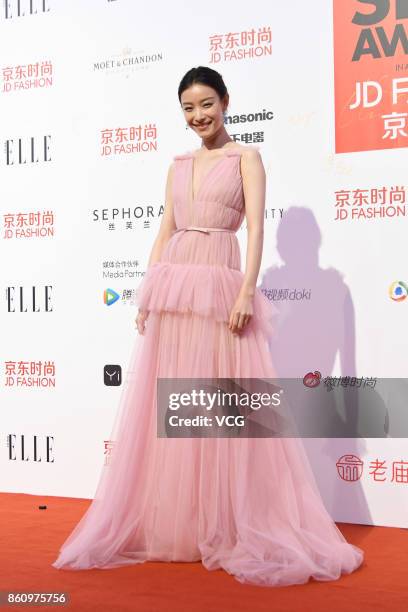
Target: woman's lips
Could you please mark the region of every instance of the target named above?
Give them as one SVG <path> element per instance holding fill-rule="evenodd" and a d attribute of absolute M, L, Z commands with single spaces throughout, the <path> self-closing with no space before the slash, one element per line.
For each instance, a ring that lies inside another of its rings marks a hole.
<path fill-rule="evenodd" d="M 206 123 L 208 124 L 199 125 L 196 127 L 200 130 L 206 129 L 210 124 L 211 123 Z"/>

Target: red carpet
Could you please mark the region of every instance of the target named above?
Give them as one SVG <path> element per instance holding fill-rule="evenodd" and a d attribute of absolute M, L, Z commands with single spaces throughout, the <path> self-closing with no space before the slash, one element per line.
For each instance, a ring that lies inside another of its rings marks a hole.
<path fill-rule="evenodd" d="M 329 583 L 311 581 L 305 585 L 277 588 L 242 585 L 222 570 L 208 571 L 199 563 L 150 563 L 110 570 L 87 570 L 78 572 L 54 569 L 50 564 L 56 559 L 59 547 L 87 508 L 89 500 L 2 493 L 0 499 L 0 591 L 69 592 L 71 602 L 66 606 L 24 606 L 24 609 L 49 610 L 57 608 L 79 611 L 115 611 L 162 612 L 238 611 L 341 612 L 388 610 L 395 612 L 405 612 L 408 608 L 408 530 L 392 528 L 348 525 L 338 525 L 346 538 L 363 549 L 366 557 L 363 566 L 350 575 Z M 46 504 L 47 510 L 38 510 L 40 504 Z"/>

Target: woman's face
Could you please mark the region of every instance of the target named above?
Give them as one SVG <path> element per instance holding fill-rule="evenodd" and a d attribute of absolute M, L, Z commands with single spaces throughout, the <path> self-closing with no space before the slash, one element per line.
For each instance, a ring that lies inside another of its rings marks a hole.
<path fill-rule="evenodd" d="M 181 94 L 181 104 L 186 122 L 202 139 L 210 139 L 215 136 L 224 125 L 224 120 L 223 111 L 227 109 L 228 99 L 221 101 L 217 92 L 212 88 L 206 85 L 195 83 L 187 89 Z"/>

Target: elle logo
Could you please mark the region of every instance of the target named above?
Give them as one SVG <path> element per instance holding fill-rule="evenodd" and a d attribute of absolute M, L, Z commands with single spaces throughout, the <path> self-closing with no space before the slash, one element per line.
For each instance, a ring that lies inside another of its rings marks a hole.
<path fill-rule="evenodd" d="M 40 436 L 36 435 L 30 436 L 26 436 L 22 434 L 18 438 L 16 434 L 9 434 L 7 437 L 7 444 L 9 451 L 9 460 L 14 461 L 39 462 L 54 463 L 54 460 L 52 456 L 54 436 Z"/>
<path fill-rule="evenodd" d="M 14 17 L 23 17 L 27 15 L 27 14 L 32 15 L 40 13 L 45 13 L 51 11 L 47 0 L 4 0 L 3 4 L 4 6 L 4 15 L 5 19 L 10 19 Z"/>
<path fill-rule="evenodd" d="M 47 162 L 51 162 L 50 149 L 50 145 L 51 135 L 45 135 L 40 137 L 29 137 L 25 139 L 21 138 L 15 139 L 9 139 L 5 141 L 5 160 L 7 166 L 20 165 L 30 163 Z"/>
<path fill-rule="evenodd" d="M 13 286 L 6 287 L 7 312 L 53 312 L 51 301 L 53 286 L 45 286 L 40 288 L 33 286 L 28 289 L 21 286 L 17 287 Z"/>

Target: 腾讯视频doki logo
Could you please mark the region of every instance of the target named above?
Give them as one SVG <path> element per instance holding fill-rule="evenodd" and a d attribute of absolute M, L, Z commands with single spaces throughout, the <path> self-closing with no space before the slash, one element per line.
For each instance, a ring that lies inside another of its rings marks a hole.
<path fill-rule="evenodd" d="M 408 295 L 408 284 L 401 281 L 395 281 L 390 285 L 389 290 L 389 297 L 394 301 L 400 302 L 405 300 Z"/>
<path fill-rule="evenodd" d="M 339 153 L 408 147 L 408 33 L 408 0 L 333 0 L 335 112 L 335 152 Z"/>
<path fill-rule="evenodd" d="M 104 304 L 108 306 L 110 306 L 120 299 L 120 295 L 117 292 L 110 288 L 106 288 L 108 289 L 104 290 L 103 297 Z"/>

